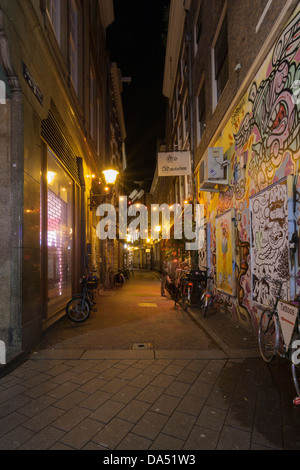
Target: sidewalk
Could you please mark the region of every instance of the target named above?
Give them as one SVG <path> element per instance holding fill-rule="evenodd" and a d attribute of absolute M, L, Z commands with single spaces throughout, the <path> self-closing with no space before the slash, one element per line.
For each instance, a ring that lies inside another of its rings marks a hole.
<path fill-rule="evenodd" d="M 102 313 L 92 316 L 84 325 L 75 327 L 66 321 L 51 332 L 25 362 L 0 380 L 0 449 L 35 450 L 58 450 L 155 451 L 240 450 L 300 449 L 300 409 L 293 406 L 292 401 L 295 396 L 290 370 L 285 361 L 277 360 L 267 366 L 260 358 L 255 338 L 219 313 L 203 319 L 197 311 L 184 312 L 175 308 L 172 300 L 159 297 L 159 282 L 146 273 L 125 284 L 123 288 L 100 297 L 98 310 Z"/>

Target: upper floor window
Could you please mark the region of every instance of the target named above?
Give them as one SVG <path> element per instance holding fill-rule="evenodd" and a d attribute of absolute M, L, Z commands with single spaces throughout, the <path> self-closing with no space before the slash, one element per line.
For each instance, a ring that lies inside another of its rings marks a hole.
<path fill-rule="evenodd" d="M 196 103 L 197 125 L 197 143 L 199 143 L 203 135 L 204 131 L 206 127 L 206 123 L 205 121 L 206 119 L 205 115 L 206 111 L 205 102 L 205 84 L 203 83 L 201 87 L 200 91 L 197 97 L 196 98 Z"/>
<path fill-rule="evenodd" d="M 228 33 L 227 18 L 227 14 L 225 14 L 220 30 L 213 49 L 213 54 L 214 88 L 214 108 L 218 102 L 227 82 L 229 77 L 228 50 Z"/>
<path fill-rule="evenodd" d="M 183 124 L 183 135 L 184 143 L 187 139 L 189 134 L 189 115 L 188 102 L 187 95 L 186 93 L 182 110 Z"/>
<path fill-rule="evenodd" d="M 56 37 L 59 44 L 60 46 L 61 42 L 61 0 L 46 0 L 46 10 L 49 16 Z"/>
<path fill-rule="evenodd" d="M 69 39 L 69 43 L 70 51 L 69 49 L 70 69 L 70 76 L 77 94 L 79 90 L 79 13 L 77 5 L 76 0 L 70 0 L 70 7 L 69 16 L 70 24 Z"/>
<path fill-rule="evenodd" d="M 199 43 L 202 31 L 202 2 L 201 2 L 198 13 L 197 20 L 194 27 L 194 45 L 195 55 L 197 52 Z"/>
<path fill-rule="evenodd" d="M 94 141 L 96 144 L 96 110 L 95 106 L 96 102 L 96 97 L 95 76 L 95 69 L 91 58 L 90 69 L 90 98 L 89 102 L 90 116 L 90 135 L 91 137 Z"/>

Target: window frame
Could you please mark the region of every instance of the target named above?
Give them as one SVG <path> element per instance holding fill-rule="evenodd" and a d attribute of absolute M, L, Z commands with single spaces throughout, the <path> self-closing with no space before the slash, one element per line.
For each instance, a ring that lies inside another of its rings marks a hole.
<path fill-rule="evenodd" d="M 228 29 L 228 23 L 227 4 L 225 4 L 222 14 L 220 18 L 218 26 L 213 43 L 211 50 L 212 76 L 212 82 L 213 112 L 217 105 L 228 82 L 229 78 L 229 52 Z M 224 48 L 224 42 L 226 43 L 225 48 L 225 53 L 217 72 L 216 61 L 217 60 L 216 53 L 216 48 L 219 42 Z M 222 88 L 220 88 L 220 83 L 219 79 L 224 71 L 224 67 L 226 67 L 225 74 L 226 72 L 226 78 L 223 84 Z M 226 27 L 224 32 L 223 29 L 225 24 L 226 20 Z"/>
<path fill-rule="evenodd" d="M 69 67 L 70 79 L 76 93 L 79 98 L 80 90 L 80 61 L 81 39 L 81 11 L 77 0 L 70 0 L 68 13 L 69 19 L 69 33 L 68 37 L 69 57 Z"/>
<path fill-rule="evenodd" d="M 196 56 L 198 49 L 201 36 L 203 28 L 203 17 L 202 2 L 201 0 L 196 17 L 196 21 L 194 25 L 193 35 L 194 45 L 194 55 Z M 198 27 L 201 26 L 200 28 Z"/>
<path fill-rule="evenodd" d="M 46 11 L 47 15 L 57 41 L 60 47 L 61 47 L 62 35 L 61 27 L 62 13 L 62 7 L 61 0 L 46 0 L 46 5 L 45 3 Z M 57 17 L 54 15 L 57 14 Z M 55 14 L 54 12 L 55 9 Z"/>
<path fill-rule="evenodd" d="M 199 144 L 203 136 L 206 126 L 206 103 L 205 96 L 206 98 L 205 89 L 205 83 L 204 79 L 202 79 L 199 88 L 199 90 L 196 97 L 196 111 L 197 133 L 197 145 Z M 200 97 L 202 98 L 203 96 L 202 109 L 203 107 L 201 114 L 200 113 Z"/>

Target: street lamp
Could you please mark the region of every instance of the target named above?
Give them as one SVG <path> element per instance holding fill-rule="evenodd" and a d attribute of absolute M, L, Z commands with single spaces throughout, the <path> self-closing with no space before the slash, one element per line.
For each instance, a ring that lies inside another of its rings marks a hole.
<path fill-rule="evenodd" d="M 102 172 L 104 175 L 106 182 L 107 185 L 114 185 L 116 181 L 117 177 L 119 173 L 117 170 L 111 169 L 107 169 Z"/>
<path fill-rule="evenodd" d="M 110 168 L 105 170 L 101 173 L 103 173 L 105 178 L 105 182 L 107 186 L 104 190 L 106 192 L 100 194 L 94 193 L 93 189 L 90 190 L 89 205 L 91 212 L 95 207 L 96 209 L 97 205 L 95 200 L 96 198 L 98 203 L 100 197 L 100 200 L 105 200 L 106 196 L 113 195 L 112 188 L 114 185 L 119 174 L 119 172 L 112 168 Z"/>

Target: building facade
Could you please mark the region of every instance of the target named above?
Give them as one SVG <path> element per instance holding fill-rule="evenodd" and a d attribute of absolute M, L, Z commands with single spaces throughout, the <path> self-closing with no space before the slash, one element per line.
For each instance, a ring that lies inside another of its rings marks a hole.
<path fill-rule="evenodd" d="M 184 142 L 185 130 L 188 129 L 194 181 L 192 185 L 194 201 L 204 206 L 205 242 L 199 253 L 199 267 L 208 267 L 214 275 L 215 288 L 222 292 L 225 302 L 225 312 L 248 329 L 257 332 L 261 311 L 272 303 L 278 280 L 282 283 L 284 299 L 290 301 L 299 293 L 298 281 L 299 259 L 299 165 L 300 145 L 299 136 L 300 12 L 299 3 L 293 0 L 253 1 L 236 2 L 232 0 L 190 1 L 171 1 L 169 30 L 163 92 L 168 99 L 167 140 L 168 150 L 172 149 L 172 142 Z"/>
<path fill-rule="evenodd" d="M 79 289 L 79 277 L 92 267 L 101 270 L 101 248 L 96 232 L 95 210 L 91 210 L 91 191 L 94 187 L 103 188 L 102 170 L 111 162 L 122 172 L 125 155 L 124 141 L 126 137 L 120 101 L 120 90 L 114 81 L 119 71 L 111 62 L 106 47 L 106 29 L 114 20 L 113 0 L 35 0 L 20 2 L 0 0 L 0 82 L 1 86 L 0 117 L 1 136 L 0 157 L 0 203 L 3 228 L 0 238 L 1 262 L 1 294 L 0 337 L 6 344 L 9 359 L 14 353 L 29 349 L 37 343 L 46 328 L 63 315 L 67 299 Z M 119 109 L 115 109 L 117 101 Z"/>

